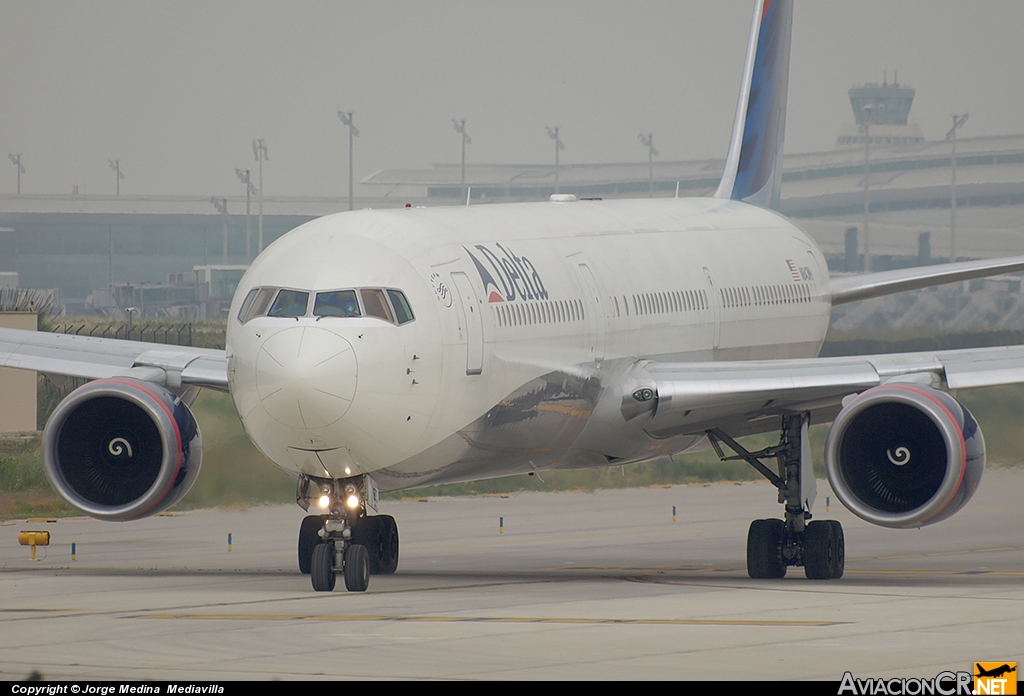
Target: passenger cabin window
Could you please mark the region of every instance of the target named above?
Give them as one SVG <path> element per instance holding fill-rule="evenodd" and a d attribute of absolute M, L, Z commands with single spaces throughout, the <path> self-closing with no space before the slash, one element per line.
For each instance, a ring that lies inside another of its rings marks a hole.
<path fill-rule="evenodd" d="M 313 311 L 314 316 L 321 317 L 355 317 L 362 316 L 355 290 L 342 290 L 317 293 Z"/>
<path fill-rule="evenodd" d="M 281 290 L 278 294 L 267 316 L 276 317 L 300 317 L 306 314 L 309 296 L 308 292 L 292 290 Z"/>

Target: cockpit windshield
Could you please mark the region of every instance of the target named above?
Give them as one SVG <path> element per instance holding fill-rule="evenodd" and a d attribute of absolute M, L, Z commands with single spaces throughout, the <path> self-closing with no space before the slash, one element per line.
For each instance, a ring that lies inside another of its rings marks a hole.
<path fill-rule="evenodd" d="M 358 288 L 325 291 L 316 293 L 312 307 L 312 315 L 318 319 L 325 318 L 375 317 L 393 324 L 401 325 L 414 320 L 413 312 L 404 293 L 400 290 L 389 288 Z M 242 324 L 260 316 L 297 318 L 308 315 L 310 291 L 269 287 L 251 289 L 243 302 L 237 317 Z"/>
<path fill-rule="evenodd" d="M 355 290 L 341 290 L 317 293 L 313 311 L 313 315 L 319 317 L 355 317 L 362 316 Z"/>
<path fill-rule="evenodd" d="M 282 289 L 278 294 L 277 297 L 269 311 L 267 316 L 278 317 L 297 317 L 306 315 L 309 296 L 309 292 Z"/>
<path fill-rule="evenodd" d="M 413 320 L 413 315 L 404 293 L 396 290 L 388 289 L 387 294 L 390 299 L 396 314 L 397 321 L 400 325 Z"/>
<path fill-rule="evenodd" d="M 394 323 L 394 319 L 389 305 L 382 290 L 378 289 L 361 289 L 360 293 L 363 305 L 366 309 L 367 315 L 381 318 L 389 322 Z"/>
<path fill-rule="evenodd" d="M 277 290 L 276 288 L 253 288 L 248 294 L 240 310 L 238 317 L 239 321 L 243 324 L 253 318 L 266 315 L 271 302 Z"/>

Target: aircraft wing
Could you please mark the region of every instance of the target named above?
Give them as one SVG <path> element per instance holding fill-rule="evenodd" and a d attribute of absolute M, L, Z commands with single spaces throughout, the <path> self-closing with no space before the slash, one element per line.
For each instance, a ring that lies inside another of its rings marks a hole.
<path fill-rule="evenodd" d="M 811 412 L 813 422 L 830 422 L 841 408 L 844 397 L 887 383 L 907 383 L 953 390 L 1024 382 L 1024 346 L 1001 347 L 915 353 L 767 361 L 747 361 L 712 363 L 675 363 L 639 361 L 621 382 L 622 412 L 627 420 L 646 416 L 645 431 L 656 437 L 701 433 L 714 428 L 725 428 L 735 436 L 778 429 L 776 417 L 787 413 Z"/>
<path fill-rule="evenodd" d="M 830 279 L 831 303 L 837 305 L 932 286 L 1024 270 L 1024 256 L 1018 256 L 934 265 L 835 278 Z"/>
<path fill-rule="evenodd" d="M 228 377 L 226 351 L 132 341 L 9 329 L 0 329 L 0 366 L 91 379 L 107 378 L 117 376 L 135 376 L 164 385 L 172 389 L 195 386 L 227 391 Z"/>

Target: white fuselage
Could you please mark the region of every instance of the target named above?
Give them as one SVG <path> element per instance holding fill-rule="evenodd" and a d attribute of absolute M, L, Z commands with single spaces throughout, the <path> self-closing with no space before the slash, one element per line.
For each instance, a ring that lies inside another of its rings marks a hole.
<path fill-rule="evenodd" d="M 639 359 L 706 361 L 814 357 L 824 339 L 830 312 L 827 268 L 820 250 L 800 228 L 774 212 L 727 200 L 693 198 L 520 204 L 349 212 L 311 221 L 276 241 L 257 259 L 239 284 L 229 318 L 227 340 L 231 394 L 248 435 L 266 455 L 287 471 L 332 479 L 372 472 L 383 489 L 504 475 L 539 469 L 638 461 L 682 450 L 695 443 L 695 435 L 658 440 L 631 426 L 601 403 L 605 385 Z M 304 316 L 259 316 L 242 323 L 237 319 L 244 299 L 254 287 L 324 292 L 367 288 L 400 290 L 407 298 L 415 319 L 401 323 L 368 316 L 314 316 L 312 298 Z"/>

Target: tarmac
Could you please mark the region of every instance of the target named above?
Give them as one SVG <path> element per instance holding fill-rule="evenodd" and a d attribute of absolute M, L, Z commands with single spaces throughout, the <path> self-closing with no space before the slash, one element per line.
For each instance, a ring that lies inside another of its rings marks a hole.
<path fill-rule="evenodd" d="M 848 513 L 820 480 L 815 517 L 841 520 L 847 539 L 846 575 L 838 581 L 810 581 L 795 567 L 784 580 L 751 580 L 745 573 L 745 534 L 751 519 L 782 515 L 769 483 L 696 485 L 577 493 L 523 493 L 506 496 L 383 501 L 380 509 L 398 520 L 402 543 L 399 570 L 393 576 L 373 576 L 367 593 L 347 593 L 340 578 L 334 593 L 315 593 L 296 565 L 296 537 L 303 511 L 294 505 L 180 512 L 119 525 L 82 518 L 4 522 L 0 528 L 0 678 L 21 679 L 36 670 L 46 679 L 264 680 L 340 679 L 783 679 L 839 681 L 846 670 L 858 677 L 933 677 L 943 670 L 969 671 L 974 661 L 1015 661 L 1024 657 L 1024 469 L 990 469 L 969 506 L 947 522 L 917 530 L 892 530 L 871 526 Z M 19 530 L 49 530 L 52 543 L 37 549 L 38 562 L 18 542 Z"/>

